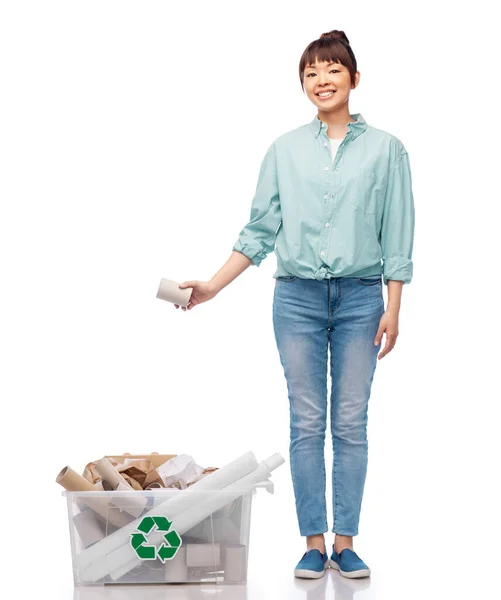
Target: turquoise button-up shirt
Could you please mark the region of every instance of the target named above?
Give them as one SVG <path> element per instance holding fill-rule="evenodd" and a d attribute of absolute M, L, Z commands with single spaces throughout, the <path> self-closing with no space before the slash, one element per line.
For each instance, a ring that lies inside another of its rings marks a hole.
<path fill-rule="evenodd" d="M 356 120 L 347 124 L 348 130 L 339 147 L 333 162 L 326 125 L 316 116 L 311 122 L 279 136 L 268 149 L 262 162 L 249 220 L 240 233 L 233 249 L 244 254 L 257 266 L 274 249 L 277 259 L 277 269 L 273 277 L 293 275 L 300 277 L 320 280 L 333 277 L 360 277 L 383 274 L 383 281 L 394 280 L 410 283 L 413 273 L 412 255 L 415 217 L 410 167 L 407 151 L 401 141 L 389 133 L 369 125 L 359 112 L 351 117 Z"/>

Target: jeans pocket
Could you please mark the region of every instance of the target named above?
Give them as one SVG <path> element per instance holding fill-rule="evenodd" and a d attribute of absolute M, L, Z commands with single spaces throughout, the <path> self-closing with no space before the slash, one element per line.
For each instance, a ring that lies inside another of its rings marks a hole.
<path fill-rule="evenodd" d="M 382 282 L 381 274 L 376 276 L 362 277 L 357 277 L 356 279 L 359 284 L 366 286 L 372 286 L 383 283 Z"/>
<path fill-rule="evenodd" d="M 276 278 L 277 281 L 290 282 L 292 282 L 299 278 L 296 276 L 289 275 L 287 276 L 280 276 Z"/>

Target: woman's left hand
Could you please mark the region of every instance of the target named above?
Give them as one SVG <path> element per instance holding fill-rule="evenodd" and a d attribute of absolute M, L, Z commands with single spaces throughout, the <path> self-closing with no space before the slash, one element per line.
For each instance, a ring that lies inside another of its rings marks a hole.
<path fill-rule="evenodd" d="M 378 355 L 378 359 L 382 358 L 394 348 L 398 334 L 398 311 L 389 311 L 387 310 L 381 318 L 374 342 L 376 346 L 380 344 L 384 332 L 386 334 L 385 345 L 383 349 Z"/>

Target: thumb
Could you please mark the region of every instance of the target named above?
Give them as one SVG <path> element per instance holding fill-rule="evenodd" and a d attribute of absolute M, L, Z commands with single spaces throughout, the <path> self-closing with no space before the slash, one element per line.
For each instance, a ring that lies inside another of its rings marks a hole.
<path fill-rule="evenodd" d="M 179 285 L 180 286 L 178 287 L 183 289 L 187 287 L 195 287 L 197 282 L 198 281 L 186 281 Z"/>

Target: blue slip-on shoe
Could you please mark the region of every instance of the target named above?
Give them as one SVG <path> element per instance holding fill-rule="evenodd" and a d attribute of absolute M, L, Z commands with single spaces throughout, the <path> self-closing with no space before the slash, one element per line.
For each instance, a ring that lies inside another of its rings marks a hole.
<path fill-rule="evenodd" d="M 323 553 L 316 549 L 313 549 L 306 552 L 296 566 L 294 573 L 296 577 L 316 579 L 322 577 L 327 569 L 329 568 L 329 561 L 327 552 Z"/>
<path fill-rule="evenodd" d="M 336 553 L 333 545 L 333 551 L 330 560 L 330 564 L 331 568 L 338 570 L 343 577 L 352 578 L 370 577 L 370 569 L 360 558 L 354 551 L 348 548 L 343 549 L 339 554 Z"/>

